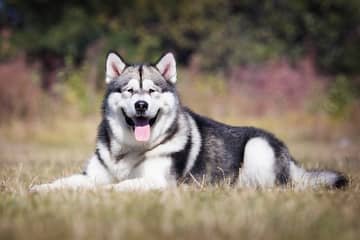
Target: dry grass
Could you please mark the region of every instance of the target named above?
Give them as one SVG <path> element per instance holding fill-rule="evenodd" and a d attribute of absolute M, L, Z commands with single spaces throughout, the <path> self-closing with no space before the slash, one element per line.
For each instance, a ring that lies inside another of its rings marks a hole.
<path fill-rule="evenodd" d="M 306 137 L 299 135 L 294 136 L 284 133 L 280 133 L 288 142 L 290 148 L 299 161 L 310 167 L 329 167 L 348 172 L 352 177 L 352 183 L 349 189 L 344 191 L 332 191 L 326 190 L 297 192 L 290 189 L 255 190 L 235 189 L 227 187 L 207 187 L 202 189 L 184 186 L 162 192 L 154 191 L 146 193 L 121 193 L 102 191 L 64 191 L 45 194 L 29 194 L 27 190 L 32 183 L 46 182 L 58 177 L 80 171 L 85 159 L 91 154 L 94 140 L 96 119 L 89 118 L 81 121 L 61 120 L 46 124 L 42 127 L 36 123 L 30 126 L 15 123 L 9 128 L 2 128 L 0 140 L 0 239 L 181 239 L 357 239 L 360 234 L 360 224 L 358 220 L 360 213 L 360 188 L 359 179 L 360 161 L 359 139 L 351 138 L 344 142 Z M 280 129 L 293 123 L 268 124 L 274 122 L 269 119 L 256 122 L 261 126 L 262 121 L 267 123 L 272 130 Z"/>

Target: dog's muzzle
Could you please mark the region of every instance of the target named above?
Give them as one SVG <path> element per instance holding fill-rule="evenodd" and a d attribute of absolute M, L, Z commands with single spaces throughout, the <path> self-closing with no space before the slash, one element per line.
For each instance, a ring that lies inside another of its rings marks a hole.
<path fill-rule="evenodd" d="M 155 117 L 152 118 L 146 117 L 144 113 L 137 114 L 133 117 L 132 118 L 128 116 L 124 110 L 125 109 L 121 109 L 125 119 L 126 123 L 132 128 L 134 132 L 135 138 L 138 141 L 145 142 L 149 140 L 150 139 L 151 127 L 155 122 L 159 114 L 160 110 L 156 113 Z"/>

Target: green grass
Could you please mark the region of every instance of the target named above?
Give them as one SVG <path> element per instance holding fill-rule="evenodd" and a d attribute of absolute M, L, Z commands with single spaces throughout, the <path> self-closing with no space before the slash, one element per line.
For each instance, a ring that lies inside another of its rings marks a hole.
<path fill-rule="evenodd" d="M 35 130 L 30 127 L 29 133 L 24 133 L 25 128 L 15 127 L 11 130 L 2 129 L 0 140 L 0 239 L 176 239 L 357 239 L 360 235 L 360 186 L 359 182 L 360 158 L 359 139 L 351 138 L 350 143 L 343 145 L 336 141 L 299 136 L 295 137 L 284 135 L 290 149 L 297 159 L 308 167 L 326 167 L 338 169 L 351 175 L 352 183 L 346 191 L 317 190 L 297 191 L 290 189 L 251 190 L 247 189 L 236 189 L 225 186 L 219 186 L 199 188 L 195 186 L 181 186 L 177 189 L 170 189 L 162 192 L 154 191 L 143 193 L 119 193 L 101 190 L 95 191 L 62 191 L 45 194 L 30 194 L 27 189 L 31 184 L 46 182 L 81 170 L 86 158 L 92 153 L 93 141 L 96 120 L 89 119 L 79 124 L 69 125 L 69 122 L 63 122 L 47 128 Z M 66 125 L 65 129 L 53 127 Z"/>

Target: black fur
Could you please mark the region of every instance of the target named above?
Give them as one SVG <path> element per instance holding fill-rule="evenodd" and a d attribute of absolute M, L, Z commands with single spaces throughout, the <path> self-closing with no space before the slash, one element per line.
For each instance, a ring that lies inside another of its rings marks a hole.
<path fill-rule="evenodd" d="M 349 181 L 347 177 L 341 174 L 340 173 L 337 179 L 333 185 L 333 187 L 339 189 L 343 189 L 347 187 L 349 183 Z"/>
<path fill-rule="evenodd" d="M 151 150 L 162 144 L 163 144 L 172 139 L 178 131 L 179 129 L 179 127 L 177 123 L 173 124 L 165 133 L 165 137 L 166 136 L 161 142 L 150 149 Z"/>
<path fill-rule="evenodd" d="M 105 145 L 109 150 L 111 153 L 111 140 L 112 132 L 109 124 L 105 117 L 103 119 L 100 124 L 98 128 L 98 139 L 101 143 L 105 144 Z"/>
<path fill-rule="evenodd" d="M 102 157 L 101 156 L 101 155 L 98 149 L 96 149 L 95 153 L 99 161 L 104 167 L 104 168 L 108 169 L 108 167 L 105 163 Z"/>
<path fill-rule="evenodd" d="M 182 150 L 171 154 L 173 161 L 172 171 L 176 176 L 177 180 L 182 180 L 187 183 L 195 178 L 198 182 L 217 183 L 226 180 L 233 184 L 239 179 L 239 170 L 242 166 L 244 161 L 244 153 L 246 145 L 250 139 L 259 137 L 265 139 L 274 151 L 275 157 L 274 172 L 276 177 L 275 182 L 278 185 L 286 185 L 291 181 L 290 170 L 290 165 L 293 161 L 296 164 L 284 143 L 271 133 L 261 129 L 252 127 L 240 127 L 230 126 L 199 115 L 186 108 L 182 108 L 174 83 L 165 80 L 155 65 L 143 64 L 132 65 L 126 64 L 127 67 L 132 66 L 128 71 L 137 71 L 140 79 L 140 88 L 142 88 L 143 75 L 144 68 L 151 66 L 146 71 L 152 71 L 153 75 L 151 80 L 162 89 L 162 92 L 171 92 L 175 95 L 179 102 L 178 116 L 174 122 L 173 126 L 168 129 L 164 138 L 160 143 L 152 148 L 153 149 L 162 144 L 176 137 L 178 130 L 179 113 L 184 114 L 189 114 L 194 121 L 199 131 L 201 143 L 199 151 L 194 163 L 188 174 L 184 177 L 184 171 L 193 145 L 191 131 L 189 131 L 187 140 Z M 109 95 L 114 92 L 120 92 L 130 79 L 123 78 L 119 81 L 113 81 L 108 84 L 102 108 L 103 118 L 106 119 L 107 106 L 106 101 Z M 112 133 L 108 122 L 104 120 L 100 124 L 98 133 L 100 142 L 104 143 L 111 153 L 111 145 Z M 349 181 L 345 176 L 338 174 L 338 178 L 331 186 L 337 188 L 342 188 L 347 185 Z M 97 153 L 100 162 L 102 160 L 98 150 Z"/>
<path fill-rule="evenodd" d="M 184 148 L 181 151 L 173 153 L 171 156 L 173 160 L 173 170 L 176 175 L 176 179 L 178 180 L 182 178 L 183 176 L 187 161 L 184 161 L 184 159 L 187 159 L 189 155 L 189 153 L 191 149 L 191 140 L 190 136 L 188 136 L 187 141 Z"/>
<path fill-rule="evenodd" d="M 289 163 L 288 159 L 284 159 L 281 154 L 288 154 L 286 146 L 272 134 L 260 129 L 252 127 L 234 127 L 223 124 L 197 114 L 188 109 L 185 109 L 195 121 L 200 133 L 202 141 L 200 152 L 190 173 L 198 180 L 202 181 L 203 176 L 206 176 L 206 180 L 212 183 L 218 182 L 225 179 L 229 179 L 231 183 L 235 183 L 238 178 L 239 170 L 243 163 L 244 152 L 246 144 L 251 138 L 260 137 L 265 138 L 275 151 L 275 155 L 277 163 L 275 171 L 278 184 L 287 184 L 289 179 Z"/>
<path fill-rule="evenodd" d="M 139 68 L 139 75 L 140 89 L 144 88 L 143 87 L 143 75 L 142 77 L 143 73 L 143 65 L 140 65 Z"/>

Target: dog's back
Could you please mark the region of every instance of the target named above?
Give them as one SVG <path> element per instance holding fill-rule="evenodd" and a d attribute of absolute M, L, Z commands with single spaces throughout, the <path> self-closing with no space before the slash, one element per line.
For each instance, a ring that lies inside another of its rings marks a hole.
<path fill-rule="evenodd" d="M 200 136 L 198 140 L 201 143 L 196 160 L 184 179 L 191 181 L 205 182 L 216 183 L 224 180 L 232 184 L 236 183 L 242 186 L 255 187 L 271 187 L 277 185 L 291 185 L 302 188 L 308 186 L 313 187 L 322 186 L 341 188 L 348 184 L 347 178 L 343 175 L 335 171 L 317 170 L 307 171 L 299 166 L 291 156 L 285 144 L 272 134 L 264 130 L 252 127 L 235 127 L 226 125 L 199 115 L 186 108 L 185 111 L 194 121 Z"/>
<path fill-rule="evenodd" d="M 341 174 L 334 171 L 305 170 L 294 161 L 285 145 L 273 135 L 263 130 L 251 127 L 232 127 L 201 116 L 181 106 L 175 86 L 177 78 L 175 57 L 170 53 L 166 54 L 155 64 L 141 64 L 131 65 L 123 61 L 121 57 L 114 53 L 110 53 L 107 58 L 106 65 L 106 77 L 107 89 L 104 99 L 102 115 L 103 119 L 100 125 L 96 148 L 83 173 L 60 179 L 48 184 L 39 185 L 31 188 L 35 191 L 50 190 L 61 188 L 71 188 L 103 186 L 120 191 L 160 189 L 175 185 L 180 182 L 217 183 L 224 181 L 236 185 L 250 187 L 270 187 L 289 184 L 298 187 L 314 187 L 323 186 L 341 188 L 348 184 L 347 178 Z"/>

